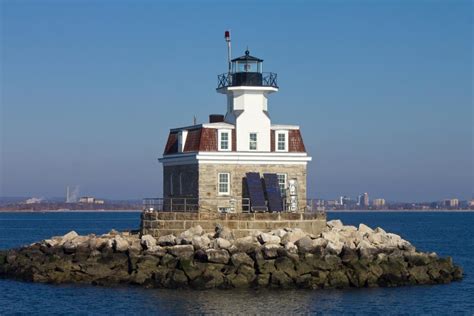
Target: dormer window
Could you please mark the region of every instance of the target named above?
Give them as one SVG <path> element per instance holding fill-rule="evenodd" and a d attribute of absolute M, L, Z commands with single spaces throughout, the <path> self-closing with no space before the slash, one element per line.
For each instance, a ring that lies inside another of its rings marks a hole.
<path fill-rule="evenodd" d="M 275 140 L 276 144 L 275 145 L 276 151 L 283 152 L 287 152 L 288 150 L 288 131 L 276 131 L 276 135 Z"/>
<path fill-rule="evenodd" d="M 253 151 L 257 150 L 257 133 L 250 133 L 249 136 L 249 150 Z"/>
<path fill-rule="evenodd" d="M 230 130 L 219 130 L 218 133 L 218 145 L 219 151 L 231 151 L 231 144 L 230 140 L 231 132 Z"/>

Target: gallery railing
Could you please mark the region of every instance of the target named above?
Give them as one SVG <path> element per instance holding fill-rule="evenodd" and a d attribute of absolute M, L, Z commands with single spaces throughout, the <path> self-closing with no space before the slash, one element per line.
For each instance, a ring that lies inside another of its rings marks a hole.
<path fill-rule="evenodd" d="M 195 198 L 177 198 L 147 198 L 143 199 L 143 210 L 148 211 L 173 212 L 197 212 L 200 210 L 216 210 L 222 213 L 249 213 L 253 212 L 251 200 L 248 198 L 243 198 L 239 199 L 230 197 L 220 197 L 215 199 Z M 319 200 L 315 199 L 300 199 L 295 203 L 291 203 L 284 198 L 282 200 L 283 212 L 294 213 L 316 213 L 324 211 L 324 208 L 319 204 Z"/>
<path fill-rule="evenodd" d="M 217 89 L 233 86 L 241 86 L 239 85 L 247 86 L 245 85 L 260 86 L 271 87 L 278 88 L 277 81 L 277 74 L 270 72 L 266 72 L 262 73 L 258 73 L 258 82 L 254 81 L 250 85 L 250 80 L 246 85 L 245 81 L 235 79 L 237 74 L 235 73 L 225 73 L 218 75 L 218 84 Z"/>

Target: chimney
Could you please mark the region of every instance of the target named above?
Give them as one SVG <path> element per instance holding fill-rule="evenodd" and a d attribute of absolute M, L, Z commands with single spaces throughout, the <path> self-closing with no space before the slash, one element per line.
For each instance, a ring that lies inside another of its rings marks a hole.
<path fill-rule="evenodd" d="M 224 122 L 224 115 L 216 114 L 212 114 L 210 115 L 209 116 L 209 123 L 213 123 Z"/>

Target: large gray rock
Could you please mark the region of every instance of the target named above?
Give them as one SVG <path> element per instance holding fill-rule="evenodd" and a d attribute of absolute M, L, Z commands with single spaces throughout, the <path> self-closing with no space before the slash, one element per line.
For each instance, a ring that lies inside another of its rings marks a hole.
<path fill-rule="evenodd" d="M 146 254 L 153 255 L 159 257 L 163 257 L 166 253 L 166 248 L 159 246 L 155 246 L 151 248 L 146 250 L 145 253 Z"/>
<path fill-rule="evenodd" d="M 285 248 L 289 253 L 296 254 L 298 253 L 298 248 L 295 244 L 291 242 L 287 242 L 284 246 Z"/>
<path fill-rule="evenodd" d="M 331 254 L 338 255 L 341 253 L 344 245 L 342 242 L 336 241 L 329 241 L 326 247 L 327 252 Z"/>
<path fill-rule="evenodd" d="M 207 249 L 206 252 L 207 256 L 207 260 L 210 262 L 218 263 L 227 264 L 230 258 L 229 252 L 227 250 L 221 249 Z"/>
<path fill-rule="evenodd" d="M 343 225 L 342 221 L 338 219 L 334 220 L 332 220 L 327 222 L 327 226 L 332 229 L 336 228 L 338 229 L 342 229 Z"/>
<path fill-rule="evenodd" d="M 378 253 L 378 251 L 377 247 L 376 247 L 367 241 L 363 240 L 358 244 L 357 249 L 361 258 L 369 258 Z"/>
<path fill-rule="evenodd" d="M 255 237 L 251 236 L 247 236 L 245 237 L 239 238 L 234 241 L 234 245 L 237 249 L 238 252 L 242 252 L 249 253 L 255 251 L 256 247 L 260 247 L 260 244 Z"/>
<path fill-rule="evenodd" d="M 269 259 L 276 258 L 278 255 L 278 250 L 281 248 L 280 245 L 274 244 L 265 244 L 262 248 L 262 252 L 265 258 Z"/>
<path fill-rule="evenodd" d="M 59 245 L 62 245 L 67 242 L 77 237 L 79 235 L 74 231 L 70 231 L 70 232 L 64 235 L 59 242 Z"/>
<path fill-rule="evenodd" d="M 277 229 L 273 230 L 272 229 L 271 234 L 281 238 L 288 232 L 284 229 L 280 228 Z"/>
<path fill-rule="evenodd" d="M 157 245 L 157 241 L 156 240 L 153 236 L 149 235 L 143 235 L 141 238 L 141 244 L 144 249 L 151 249 L 151 248 L 156 246 Z"/>
<path fill-rule="evenodd" d="M 267 233 L 260 233 L 257 238 L 261 244 L 280 244 L 281 240 L 281 238 L 277 236 Z"/>
<path fill-rule="evenodd" d="M 214 248 L 223 249 L 229 249 L 232 245 L 232 244 L 229 240 L 222 238 L 218 237 L 220 238 L 215 239 L 215 242 L 214 240 L 216 247 Z"/>
<path fill-rule="evenodd" d="M 187 245 L 192 244 L 193 238 L 197 236 L 202 236 L 204 233 L 204 231 L 200 225 L 199 225 L 192 227 L 185 231 L 180 234 L 176 239 L 176 244 L 180 244 Z"/>
<path fill-rule="evenodd" d="M 302 253 L 306 253 L 311 252 L 314 250 L 315 246 L 312 239 L 310 237 L 306 236 L 302 238 L 301 238 L 295 242 L 295 244 L 298 248 L 298 250 Z"/>
<path fill-rule="evenodd" d="M 170 234 L 171 235 L 165 235 L 158 238 L 158 245 L 163 246 L 171 246 L 176 244 L 176 238 L 175 236 Z"/>
<path fill-rule="evenodd" d="M 178 258 L 184 258 L 184 259 L 188 258 L 192 258 L 194 255 L 194 247 L 191 245 L 176 245 L 168 248 L 169 253 Z"/>
<path fill-rule="evenodd" d="M 124 252 L 128 250 L 129 246 L 129 244 L 127 240 L 119 235 L 118 235 L 114 237 L 113 242 L 113 249 L 118 252 Z"/>
<path fill-rule="evenodd" d="M 134 253 L 137 254 L 141 252 L 142 250 L 142 248 L 141 239 L 136 238 L 133 238 L 129 239 L 129 251 Z"/>
<path fill-rule="evenodd" d="M 362 223 L 360 224 L 359 225 L 358 231 L 364 234 L 372 234 L 374 232 L 371 228 L 366 225 Z"/>
<path fill-rule="evenodd" d="M 287 243 L 287 242 L 291 242 L 295 243 L 298 240 L 306 236 L 306 233 L 303 231 L 299 229 L 295 229 L 293 230 L 288 232 L 281 238 L 281 242 L 283 245 Z"/>
<path fill-rule="evenodd" d="M 194 236 L 192 239 L 192 244 L 196 250 L 200 249 L 204 249 L 204 250 L 209 248 L 211 240 L 206 236 L 204 235 L 202 236 Z"/>
<path fill-rule="evenodd" d="M 316 247 L 320 247 L 325 248 L 328 243 L 328 241 L 326 239 L 322 238 L 317 238 L 313 240 L 313 246 Z"/>
<path fill-rule="evenodd" d="M 53 239 L 47 239 L 43 241 L 46 246 L 49 247 L 54 247 L 58 245 L 59 245 L 60 241 L 60 240 L 56 238 L 51 238 Z"/>
<path fill-rule="evenodd" d="M 231 256 L 231 259 L 232 263 L 235 267 L 239 267 L 241 265 L 247 265 L 251 267 L 255 266 L 254 265 L 254 262 L 247 254 L 243 253 L 236 253 Z"/>

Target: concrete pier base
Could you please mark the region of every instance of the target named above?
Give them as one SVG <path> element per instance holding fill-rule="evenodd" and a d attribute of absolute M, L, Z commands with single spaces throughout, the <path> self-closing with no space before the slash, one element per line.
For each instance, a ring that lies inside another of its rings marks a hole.
<path fill-rule="evenodd" d="M 299 228 L 308 233 L 319 235 L 326 226 L 326 214 L 321 212 L 315 213 L 223 213 L 201 211 L 192 213 L 174 212 L 144 211 L 141 217 L 141 235 L 148 234 L 157 237 L 170 234 L 177 236 L 182 232 L 194 226 L 199 225 L 208 233 L 214 232 L 215 228 L 218 224 L 230 228 L 233 232 L 236 238 L 247 236 L 253 231 L 258 231 L 265 232 L 280 228 Z"/>

